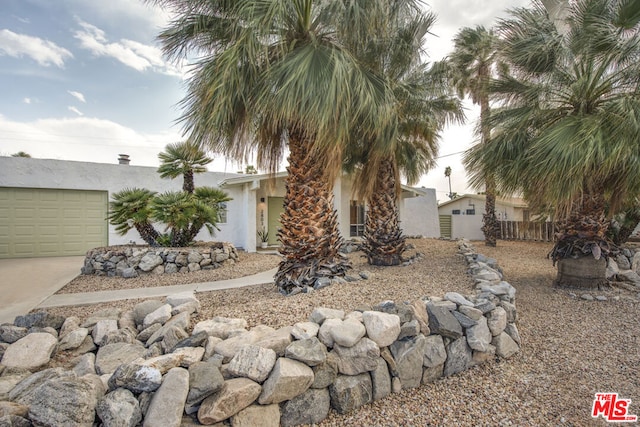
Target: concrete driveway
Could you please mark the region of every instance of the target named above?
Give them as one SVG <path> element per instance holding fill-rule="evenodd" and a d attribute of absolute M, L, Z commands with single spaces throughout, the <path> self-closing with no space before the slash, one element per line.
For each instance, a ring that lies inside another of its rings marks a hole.
<path fill-rule="evenodd" d="M 16 316 L 25 314 L 36 307 L 43 301 L 60 289 L 79 274 L 84 260 L 84 256 L 65 257 L 30 258 L 14 259 L 0 259 L 0 323 L 13 323 Z"/>

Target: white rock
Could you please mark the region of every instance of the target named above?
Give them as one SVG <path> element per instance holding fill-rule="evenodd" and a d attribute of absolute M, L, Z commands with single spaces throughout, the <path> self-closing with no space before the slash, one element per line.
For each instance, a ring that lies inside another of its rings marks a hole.
<path fill-rule="evenodd" d="M 171 317 L 172 307 L 168 304 L 161 305 L 162 306 L 145 316 L 143 323 L 143 327 L 147 328 L 153 324 L 158 323 L 164 325 Z"/>
<path fill-rule="evenodd" d="M 385 347 L 391 345 L 398 337 L 401 330 L 400 319 L 398 315 L 385 313 L 376 311 L 365 311 L 362 315 L 367 337 L 376 343 L 380 347 Z"/>
<path fill-rule="evenodd" d="M 27 335 L 10 345 L 6 350 L 3 356 L 1 364 L 7 367 L 18 368 L 24 368 L 30 370 L 38 368 L 48 363 L 55 348 L 58 343 L 57 339 L 48 333 L 33 333 Z"/>

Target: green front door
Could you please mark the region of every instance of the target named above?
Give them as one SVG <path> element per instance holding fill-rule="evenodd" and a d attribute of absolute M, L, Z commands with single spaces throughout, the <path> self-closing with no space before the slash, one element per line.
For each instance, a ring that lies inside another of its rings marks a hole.
<path fill-rule="evenodd" d="M 279 243 L 277 239 L 277 230 L 281 227 L 280 218 L 281 214 L 284 210 L 283 201 L 284 203 L 284 197 L 268 197 L 268 221 L 269 245 L 278 245 Z"/>
<path fill-rule="evenodd" d="M 107 245 L 108 235 L 107 217 L 108 200 L 107 191 L 62 190 L 51 189 L 17 188 L 0 187 L 0 258 L 40 257 L 84 255 L 88 249 Z"/>

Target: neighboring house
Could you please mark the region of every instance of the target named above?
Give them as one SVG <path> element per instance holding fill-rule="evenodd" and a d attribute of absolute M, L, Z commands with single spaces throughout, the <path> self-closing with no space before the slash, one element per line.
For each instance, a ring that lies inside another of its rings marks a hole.
<path fill-rule="evenodd" d="M 485 203 L 486 199 L 485 195 L 466 194 L 457 198 L 439 204 L 438 208 L 440 223 L 441 236 L 454 239 L 465 238 L 472 240 L 484 240 L 484 235 L 481 229 L 483 222 L 483 216 L 485 212 Z M 526 202 L 520 198 L 504 198 L 498 197 L 496 200 L 496 216 L 499 221 L 530 221 L 530 211 Z"/>
<path fill-rule="evenodd" d="M 156 168 L 129 165 L 127 159 L 122 159 L 122 164 L 111 164 L 10 157 L 0 157 L 0 258 L 83 255 L 88 249 L 102 246 L 143 242 L 135 229 L 121 237 L 107 221 L 108 203 L 112 194 L 125 188 L 140 187 L 159 192 L 181 189 L 182 179 L 160 179 Z M 200 241 L 229 241 L 239 248 L 254 252 L 257 244 L 257 231 L 265 227 L 271 244 L 276 244 L 276 235 L 284 194 L 284 173 L 279 173 L 271 180 L 268 175 L 248 175 L 218 172 L 206 172 L 195 176 L 195 186 L 220 187 L 233 198 L 227 205 L 214 238 L 204 230 L 196 237 Z M 439 228 L 435 190 L 403 187 L 400 205 L 400 217 L 406 234 L 439 237 Z M 334 190 L 340 230 L 345 238 L 361 235 L 364 228 L 364 210 L 362 205 L 353 201 L 349 177 L 337 179 Z"/>

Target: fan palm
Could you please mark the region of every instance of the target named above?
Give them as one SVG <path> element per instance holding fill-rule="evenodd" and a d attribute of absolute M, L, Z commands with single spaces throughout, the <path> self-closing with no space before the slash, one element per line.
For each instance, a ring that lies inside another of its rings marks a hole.
<path fill-rule="evenodd" d="M 109 203 L 109 208 L 108 221 L 117 228 L 115 228 L 120 235 L 124 235 L 133 228 L 137 230 L 143 240 L 151 246 L 158 246 L 158 240 L 160 233 L 152 226 L 152 217 L 151 202 L 157 193 L 146 189 L 134 188 L 130 189 L 125 189 L 112 195 L 112 199 Z"/>
<path fill-rule="evenodd" d="M 512 76 L 503 76 L 494 86 L 496 92 L 506 104 L 504 108 L 494 112 L 492 122 L 498 129 L 490 144 L 475 149 L 467 156 L 467 165 L 473 170 L 494 170 L 504 191 L 522 191 L 533 206 L 551 206 L 561 225 L 558 240 L 550 255 L 558 265 L 557 284 L 565 286 L 596 287 L 605 281 L 605 260 L 609 246 L 605 236 L 609 222 L 606 218 L 605 209 L 614 215 L 626 200 L 638 194 L 640 183 L 640 42 L 637 13 L 633 18 L 631 2 L 620 0 L 581 0 L 571 4 L 563 31 L 559 32 L 540 3 L 536 3 L 533 9 L 516 9 L 511 11 L 512 17 L 502 22 L 498 28 L 504 43 L 504 54 L 510 65 Z M 480 177 L 476 172 L 473 181 L 478 182 Z"/>
<path fill-rule="evenodd" d="M 288 176 L 279 236 L 283 258 L 275 278 L 276 284 L 282 293 L 292 293 L 315 283 L 317 278 L 344 275 L 350 264 L 338 251 L 343 240 L 338 231 L 332 192 L 333 180 L 340 169 L 343 149 L 349 142 L 354 122 L 362 125 L 364 129 L 378 129 L 386 124 L 383 112 L 388 90 L 383 82 L 359 63 L 341 41 L 347 31 L 357 35 L 362 44 L 376 29 L 372 11 L 387 5 L 383 0 L 336 1 L 290 0 L 240 0 L 231 2 L 222 0 L 148 0 L 166 7 L 176 13 L 176 18 L 160 36 L 165 54 L 172 58 L 200 55 L 189 80 L 182 119 L 191 140 L 239 161 L 245 161 L 254 150 L 259 168 L 274 172 L 283 159 L 285 148 L 289 150 Z"/>
<path fill-rule="evenodd" d="M 469 95 L 473 103 L 480 105 L 480 118 L 479 127 L 481 144 L 489 143 L 491 136 L 491 129 L 488 120 L 491 115 L 489 85 L 493 73 L 499 62 L 497 44 L 497 38 L 493 32 L 481 26 L 473 28 L 466 27 L 461 29 L 454 38 L 454 49 L 449 59 L 451 67 L 453 83 L 457 89 L 460 96 Z M 495 179 L 489 169 L 483 171 L 486 198 L 482 229 L 486 246 L 495 246 L 499 230 L 495 209 L 496 192 Z"/>
<path fill-rule="evenodd" d="M 190 193 L 194 193 L 194 174 L 206 172 L 206 165 L 212 162 L 212 161 L 201 148 L 194 144 L 189 142 L 170 143 L 165 147 L 165 151 L 158 154 L 161 163 L 158 169 L 161 178 L 168 178 L 173 179 L 181 175 L 183 176 L 183 191 Z"/>
<path fill-rule="evenodd" d="M 406 0 L 390 3 L 378 19 L 378 33 L 362 46 L 354 45 L 355 54 L 374 71 L 385 78 L 394 95 L 387 107 L 389 116 L 393 121 L 393 126 L 378 134 L 358 136 L 359 144 L 351 144 L 345 163 L 347 172 L 355 172 L 355 183 L 356 193 L 367 201 L 367 216 L 365 227 L 363 250 L 367 256 L 369 263 L 375 265 L 396 265 L 402 263 L 402 255 L 405 249 L 405 239 L 399 226 L 398 197 L 400 193 L 400 174 L 404 175 L 409 184 L 413 184 L 433 166 L 437 148 L 438 132 L 448 118 L 461 115 L 460 104 L 448 94 L 441 63 L 431 68 L 421 62 L 422 47 L 426 35 L 435 21 L 435 16 L 430 13 L 424 13 L 414 1 Z"/>

